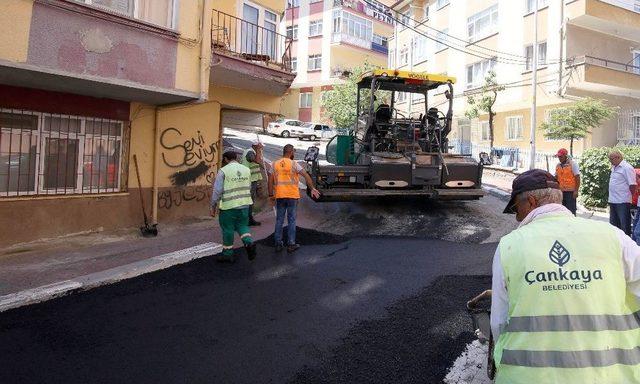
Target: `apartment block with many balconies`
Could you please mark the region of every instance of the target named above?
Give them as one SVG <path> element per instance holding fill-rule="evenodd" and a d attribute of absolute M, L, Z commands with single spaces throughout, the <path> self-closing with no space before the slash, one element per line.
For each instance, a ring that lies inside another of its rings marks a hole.
<path fill-rule="evenodd" d="M 640 142 L 640 0 L 538 0 L 538 42 L 534 48 L 534 0 L 437 0 L 415 1 L 404 0 L 392 5 L 400 20 L 389 43 L 389 67 L 446 74 L 456 77 L 454 109 L 456 117 L 451 141 L 459 152 L 476 154 L 489 150 L 489 131 L 487 114 L 470 122 L 464 115 L 467 106 L 467 96 L 479 90 L 489 69 L 496 72 L 498 82 L 507 87 L 499 94 L 495 105 L 496 115 L 493 146 L 511 154 L 504 162 L 508 166 L 528 167 L 528 151 L 530 139 L 533 49 L 538 51 L 537 126 L 549 116 L 549 111 L 563 107 L 582 97 L 602 99 L 620 109 L 617 117 L 605 122 L 587 137 L 573 145 L 576 156 L 588 147 Z M 568 142 L 547 140 L 537 128 L 535 138 L 538 153 L 536 166 L 544 167 L 548 156 L 561 147 L 568 146 Z M 409 113 L 423 113 L 423 102 L 409 95 L 399 95 L 398 107 Z M 437 90 L 430 99 L 431 105 L 444 105 L 443 97 Z"/>
<path fill-rule="evenodd" d="M 387 62 L 388 38 L 392 34 L 393 20 L 387 6 L 377 1 L 365 0 L 289 0 L 282 28 L 285 34 L 293 39 L 292 50 L 292 63 L 296 77 L 284 102 L 283 110 L 285 117 L 316 122 L 325 121 L 321 104 L 321 96 L 323 92 L 331 89 L 352 68 L 363 65 L 364 61 L 376 66 L 385 66 Z"/>

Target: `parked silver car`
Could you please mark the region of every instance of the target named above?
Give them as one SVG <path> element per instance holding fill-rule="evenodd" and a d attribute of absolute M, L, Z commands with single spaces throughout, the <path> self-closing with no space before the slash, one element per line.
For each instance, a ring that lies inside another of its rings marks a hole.
<path fill-rule="evenodd" d="M 295 127 L 292 131 L 292 136 L 296 136 L 300 140 L 307 139 L 311 140 L 324 139 L 328 139 L 336 135 L 337 133 L 334 129 L 327 125 L 314 123 L 305 123 L 299 127 Z"/>

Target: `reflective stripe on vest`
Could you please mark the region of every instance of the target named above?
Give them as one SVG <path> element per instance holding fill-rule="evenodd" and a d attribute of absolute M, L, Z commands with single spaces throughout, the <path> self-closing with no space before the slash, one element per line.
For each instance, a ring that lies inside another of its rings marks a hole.
<path fill-rule="evenodd" d="M 576 187 L 576 179 L 573 173 L 571 160 L 570 159 L 565 167 L 561 166 L 561 164 L 557 164 L 556 169 L 556 177 L 562 191 L 575 191 Z"/>
<path fill-rule="evenodd" d="M 553 383 L 574 384 L 589 382 L 640 382 L 640 307 L 635 297 L 628 291 L 623 271 L 620 239 L 609 224 L 557 214 L 547 214 L 505 236 L 500 242 L 499 249 L 509 301 L 508 318 L 496 343 L 494 353 L 497 369 L 496 383 Z"/>
<path fill-rule="evenodd" d="M 260 181 L 263 179 L 262 174 L 262 172 L 259 164 L 253 162 L 249 162 L 246 158 L 246 155 L 250 152 L 255 152 L 252 148 L 248 148 L 244 152 L 243 151 L 241 164 L 244 165 L 250 169 L 251 173 L 251 182 Z"/>
<path fill-rule="evenodd" d="M 250 174 L 250 170 L 245 166 L 234 161 L 224 166 L 221 170 L 224 174 L 224 181 L 223 192 L 219 206 L 221 210 L 233 209 L 242 206 L 250 205 L 253 203 L 250 192 L 251 187 Z"/>
<path fill-rule="evenodd" d="M 300 198 L 299 185 L 299 178 L 298 174 L 295 170 L 293 160 L 286 158 L 281 158 L 281 159 L 273 163 L 273 167 L 275 186 L 275 198 L 293 198 L 297 199 Z"/>

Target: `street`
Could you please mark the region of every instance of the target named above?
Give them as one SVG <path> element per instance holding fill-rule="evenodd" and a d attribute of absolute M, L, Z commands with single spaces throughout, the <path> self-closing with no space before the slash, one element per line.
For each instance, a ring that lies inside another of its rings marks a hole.
<path fill-rule="evenodd" d="M 0 373 L 1 383 L 105 383 L 110 382 L 173 383 L 441 383 L 452 364 L 474 337 L 465 301 L 490 286 L 490 266 L 497 239 L 516 225 L 513 218 L 501 214 L 503 202 L 490 195 L 479 201 L 463 203 L 433 203 L 420 201 L 316 204 L 307 199 L 299 208 L 317 224 L 314 229 L 298 228 L 298 238 L 303 247 L 295 254 L 275 254 L 271 236 L 259 241 L 257 261 L 251 263 L 243 256 L 233 265 L 217 264 L 212 256 L 147 275 L 0 314 L 0 356 L 6 363 Z M 274 145 L 267 156 L 276 155 L 279 148 Z M 240 138 L 228 137 L 236 144 L 242 144 Z"/>

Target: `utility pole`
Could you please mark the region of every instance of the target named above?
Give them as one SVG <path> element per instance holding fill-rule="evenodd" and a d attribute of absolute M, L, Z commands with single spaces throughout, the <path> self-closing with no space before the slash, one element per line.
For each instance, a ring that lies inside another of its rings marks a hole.
<path fill-rule="evenodd" d="M 529 169 L 535 169 L 535 162 L 536 148 L 535 144 L 536 116 L 537 77 L 538 59 L 538 0 L 534 0 L 534 5 L 535 9 L 534 14 L 534 37 L 533 52 L 532 95 L 531 120 L 530 135 L 530 165 Z"/>
<path fill-rule="evenodd" d="M 560 25 L 559 48 L 559 57 L 558 80 L 558 88 L 557 93 L 559 97 L 562 97 L 562 87 L 563 71 L 564 41 L 564 1 L 560 1 Z"/>

